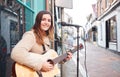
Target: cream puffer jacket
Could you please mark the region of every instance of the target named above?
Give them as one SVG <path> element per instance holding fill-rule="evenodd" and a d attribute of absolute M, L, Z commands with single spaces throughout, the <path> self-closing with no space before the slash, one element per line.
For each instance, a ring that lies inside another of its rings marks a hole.
<path fill-rule="evenodd" d="M 15 61 L 23 65 L 25 65 L 37 71 L 40 71 L 44 61 L 46 61 L 46 58 L 47 60 L 49 56 L 50 58 L 50 54 L 46 54 L 46 56 L 45 56 L 41 53 L 45 52 L 43 50 L 42 44 L 41 46 L 36 43 L 36 41 L 33 31 L 31 30 L 32 31 L 28 31 L 24 33 L 22 38 L 16 45 L 12 50 L 11 54 L 11 58 Z M 56 57 L 58 56 L 57 54 L 54 50 L 50 49 L 47 45 L 45 45 L 46 51 L 47 49 L 50 53 L 50 51 L 55 52 L 56 56 L 57 55 Z M 49 39 L 48 38 L 44 38 L 44 42 L 49 45 L 50 45 Z"/>

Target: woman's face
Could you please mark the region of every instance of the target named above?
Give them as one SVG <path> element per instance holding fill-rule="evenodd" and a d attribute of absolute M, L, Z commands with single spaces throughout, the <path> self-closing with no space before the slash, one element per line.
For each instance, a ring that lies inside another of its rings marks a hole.
<path fill-rule="evenodd" d="M 43 14 L 40 26 L 42 30 L 46 31 L 50 28 L 51 24 L 51 16 L 48 14 Z"/>

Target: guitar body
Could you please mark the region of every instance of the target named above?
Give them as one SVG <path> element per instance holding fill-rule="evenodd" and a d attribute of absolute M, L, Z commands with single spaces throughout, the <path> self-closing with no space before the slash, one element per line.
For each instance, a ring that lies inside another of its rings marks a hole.
<path fill-rule="evenodd" d="M 56 65 L 55 68 L 52 70 L 48 72 L 41 72 L 43 77 L 53 77 L 58 74 L 59 74 L 60 71 Z"/>
<path fill-rule="evenodd" d="M 16 63 L 15 66 L 16 77 L 39 77 L 39 76 L 36 71 L 33 70 L 23 65 Z"/>
<path fill-rule="evenodd" d="M 15 66 L 16 72 L 16 76 L 19 77 L 39 77 L 38 73 L 37 72 L 33 70 L 28 67 L 24 66 L 20 64 L 16 63 Z M 60 70 L 56 67 L 55 66 L 54 70 L 47 72 L 41 72 L 42 76 L 43 77 L 54 77 L 59 71 Z"/>
<path fill-rule="evenodd" d="M 26 66 L 22 65 L 18 63 L 16 63 L 15 66 L 16 77 L 39 77 L 38 73 L 34 70 Z M 41 72 L 42 76 L 43 77 L 53 77 L 58 74 L 59 74 L 59 69 L 57 63 L 54 67 L 54 69 L 48 72 Z M 58 56 L 56 52 L 53 50 L 49 50 L 51 51 L 47 51 L 43 56 L 44 57 L 46 57 L 46 61 L 49 59 L 53 59 Z M 49 55 L 49 56 L 48 57 L 48 55 Z"/>

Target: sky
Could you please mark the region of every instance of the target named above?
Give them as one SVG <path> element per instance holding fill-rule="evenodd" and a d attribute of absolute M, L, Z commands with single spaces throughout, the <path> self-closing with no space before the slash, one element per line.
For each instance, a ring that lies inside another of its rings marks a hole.
<path fill-rule="evenodd" d="M 96 0 L 73 0 L 73 7 L 74 8 L 70 9 L 65 8 L 65 12 L 67 12 L 73 19 L 73 23 L 76 24 L 83 26 L 85 25 L 87 20 L 86 19 L 86 18 L 89 14 L 93 12 L 92 8 L 92 4 L 96 3 Z"/>

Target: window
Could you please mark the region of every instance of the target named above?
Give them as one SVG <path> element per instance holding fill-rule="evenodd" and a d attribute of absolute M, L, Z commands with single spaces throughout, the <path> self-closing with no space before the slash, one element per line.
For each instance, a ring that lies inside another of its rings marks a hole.
<path fill-rule="evenodd" d="M 106 8 L 108 8 L 110 4 L 109 1 L 110 0 L 106 0 Z"/>
<path fill-rule="evenodd" d="M 102 14 L 104 10 L 103 6 L 102 2 L 103 4 L 102 0 L 100 0 L 100 14 Z"/>
<path fill-rule="evenodd" d="M 115 16 L 111 18 L 110 21 L 110 41 L 112 42 L 116 42 L 117 36 L 117 26 L 116 17 Z"/>
<path fill-rule="evenodd" d="M 10 23 L 10 33 L 11 45 L 15 45 L 19 40 L 19 36 L 18 29 L 17 22 L 11 20 Z"/>

